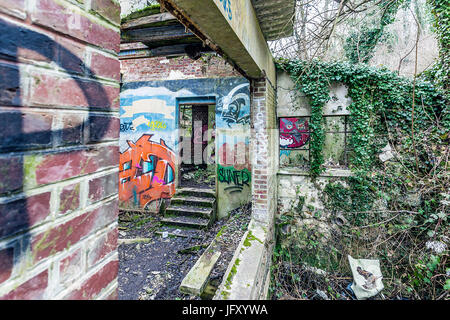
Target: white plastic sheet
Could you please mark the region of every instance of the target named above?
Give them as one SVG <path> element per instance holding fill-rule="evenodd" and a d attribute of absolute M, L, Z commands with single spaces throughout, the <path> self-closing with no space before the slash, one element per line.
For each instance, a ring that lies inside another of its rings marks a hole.
<path fill-rule="evenodd" d="M 382 277 L 379 260 L 359 259 L 355 259 L 348 255 L 348 259 L 353 276 L 353 283 L 351 287 L 357 299 L 361 300 L 369 298 L 379 293 L 384 287 L 382 281 Z"/>

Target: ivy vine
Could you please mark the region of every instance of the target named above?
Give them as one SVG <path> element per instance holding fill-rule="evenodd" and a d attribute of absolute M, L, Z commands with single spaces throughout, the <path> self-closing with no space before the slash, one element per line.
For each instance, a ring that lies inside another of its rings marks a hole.
<path fill-rule="evenodd" d="M 434 18 L 434 27 L 439 43 L 439 59 L 433 66 L 421 74 L 422 78 L 432 81 L 440 88 L 447 91 L 450 89 L 450 5 L 449 0 L 428 0 L 428 4 L 430 5 L 432 14 Z"/>
<path fill-rule="evenodd" d="M 360 64 L 314 61 L 310 62 L 281 59 L 277 62 L 277 67 L 289 73 L 296 85 L 296 89 L 308 97 L 311 107 L 310 175 L 314 178 L 320 175 L 324 169 L 323 146 L 324 140 L 322 108 L 330 98 L 330 83 L 337 82 L 345 84 L 348 88 L 348 94 L 352 101 L 349 107 L 352 133 L 350 143 L 354 153 L 349 160 L 349 165 L 354 174 L 351 179 L 353 210 L 369 209 L 378 192 L 375 169 L 384 167 L 378 156 L 388 143 L 393 146 L 402 162 L 401 176 L 398 182 L 407 183 L 424 177 L 431 173 L 445 173 L 446 161 L 436 162 L 448 150 L 439 146 L 448 145 L 450 125 L 449 109 L 444 93 L 427 81 L 416 81 L 415 88 L 412 81 L 385 69 L 379 69 Z M 420 101 L 415 110 L 414 122 L 412 116 L 412 95 L 414 89 L 416 101 Z M 416 164 L 415 154 L 418 154 L 419 163 Z"/>

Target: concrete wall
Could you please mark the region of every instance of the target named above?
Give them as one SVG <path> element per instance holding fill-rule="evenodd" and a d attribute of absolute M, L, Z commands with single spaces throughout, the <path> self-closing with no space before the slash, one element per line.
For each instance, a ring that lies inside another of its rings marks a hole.
<path fill-rule="evenodd" d="M 272 56 L 261 30 L 251 0 L 242 0 L 238 1 L 234 0 L 200 0 L 196 1 L 186 0 L 163 0 L 164 6 L 170 10 L 175 16 L 183 16 L 184 21 L 198 31 L 198 35 L 214 50 L 222 52 L 228 61 L 232 61 L 246 76 L 254 79 L 258 79 L 267 76 L 272 83 L 275 83 L 276 75 Z"/>
<path fill-rule="evenodd" d="M 122 166 L 131 159 L 137 141 L 164 146 L 170 154 L 169 164 L 178 172 L 177 158 L 179 153 L 178 124 L 179 111 L 176 104 L 179 99 L 190 97 L 213 97 L 215 101 L 215 143 L 217 170 L 218 217 L 223 217 L 231 210 L 242 204 L 249 202 L 251 198 L 251 181 L 249 152 L 250 136 L 250 84 L 244 77 L 232 77 L 236 73 L 218 57 L 212 57 L 212 63 L 198 60 L 194 61 L 185 57 L 170 59 L 163 58 L 122 60 L 123 79 L 136 79 L 141 74 L 146 81 L 126 82 L 122 85 L 121 100 L 121 128 L 120 141 L 121 163 L 120 171 L 121 179 L 119 190 L 122 207 L 145 208 L 154 211 L 159 210 L 160 198 L 170 199 L 176 190 L 176 179 L 170 184 L 161 185 L 156 181 L 146 181 L 145 176 L 135 177 L 133 166 L 129 169 Z M 235 157 L 238 151 L 247 156 L 241 164 Z M 237 181 L 238 185 L 230 178 L 236 174 L 246 177 Z M 166 74 L 172 74 L 177 80 L 166 80 Z M 164 125 L 157 127 L 147 125 L 155 121 Z M 143 72 L 142 69 L 156 70 L 152 74 Z M 231 106 L 236 107 L 237 113 L 230 114 Z M 161 78 L 165 80 L 151 80 L 149 79 Z M 204 76 L 215 76 L 208 79 Z M 145 135 L 144 140 L 138 140 Z"/>
<path fill-rule="evenodd" d="M 101 299 L 117 297 L 117 280 L 118 258 L 116 249 L 118 202 L 117 196 L 119 111 L 119 64 L 117 53 L 119 46 L 119 6 L 115 1 L 107 0 L 77 1 L 51 0 L 0 0 L 0 117 L 1 121 L 0 132 L 0 299 Z"/>
<path fill-rule="evenodd" d="M 270 279 L 270 270 L 274 241 L 274 219 L 277 207 L 277 179 L 276 175 L 278 166 L 277 150 L 276 107 L 276 89 L 268 79 L 263 78 L 252 82 L 252 116 L 251 154 L 252 164 L 252 217 L 247 231 L 244 235 L 232 259 L 216 294 L 214 299 L 245 300 L 258 300 L 267 298 Z"/>

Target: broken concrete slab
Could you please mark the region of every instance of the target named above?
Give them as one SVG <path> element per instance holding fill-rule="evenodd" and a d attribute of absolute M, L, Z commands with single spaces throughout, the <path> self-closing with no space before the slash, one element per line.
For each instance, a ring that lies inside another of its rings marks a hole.
<path fill-rule="evenodd" d="M 118 245 L 125 244 L 142 243 L 152 242 L 150 238 L 131 238 L 129 239 L 118 239 Z"/>
<path fill-rule="evenodd" d="M 252 220 L 247 231 L 242 238 L 222 281 L 213 299 L 218 300 L 228 299 L 231 300 L 251 300 L 260 299 L 267 296 L 267 292 L 268 288 L 267 284 L 269 272 L 272 248 L 272 232 L 267 229 L 265 225 Z"/>
<path fill-rule="evenodd" d="M 221 252 L 215 248 L 216 242 L 213 240 L 209 247 L 205 251 L 202 255 L 197 261 L 183 280 L 180 286 L 179 290 L 184 293 L 193 295 L 200 296 L 205 288 L 207 286 L 210 274 L 215 264 L 219 258 L 221 254 Z"/>

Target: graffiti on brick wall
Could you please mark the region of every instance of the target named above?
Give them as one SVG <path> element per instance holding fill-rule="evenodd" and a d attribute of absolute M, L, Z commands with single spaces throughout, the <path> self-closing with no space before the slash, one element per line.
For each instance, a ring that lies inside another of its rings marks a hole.
<path fill-rule="evenodd" d="M 280 118 L 280 129 L 279 133 L 280 139 L 280 147 L 285 148 L 299 148 L 303 146 L 308 142 L 310 138 L 309 129 L 309 125 L 307 119 L 301 118 Z"/>
<path fill-rule="evenodd" d="M 71 75 L 71 67 L 77 66 L 89 74 L 95 74 L 90 68 L 72 52 L 46 35 L 0 18 L 0 54 L 5 61 L 13 62 L 1 64 L 0 101 L 4 106 L 21 106 L 23 89 L 20 71 L 16 64 L 23 53 L 27 54 L 31 53 L 56 65 L 63 70 L 80 92 L 81 99 L 85 100 L 89 112 L 85 120 L 70 128 L 50 129 L 43 127 L 30 131 L 29 124 L 23 120 L 27 118 L 25 111 L 17 112 L 2 111 L 2 116 L 8 120 L 1 124 L 3 132 L 7 134 L 0 144 L 1 153 L 5 154 L 13 150 L 29 150 L 29 142 L 47 147 L 45 140 L 54 137 L 60 137 L 69 136 L 84 129 L 97 117 L 98 106 L 105 106 L 104 112 L 110 108 L 108 95 L 102 83 L 97 81 L 86 81 L 75 75 Z M 6 251 L 1 249 L 0 260 L 0 283 L 9 279 L 15 263 L 22 260 L 22 255 L 28 254 L 32 244 L 29 230 L 36 216 L 36 207 L 41 216 L 50 205 L 50 196 L 48 192 L 36 196 L 21 198 L 0 205 L 0 238 L 6 239 L 17 232 L 21 231 L 21 242 L 19 247 L 11 241 L 12 248 L 9 243 Z M 8 196 L 10 192 L 21 191 L 25 181 L 34 174 L 25 167 L 26 157 L 22 155 L 15 157 L 11 157 L 8 174 L 1 170 L 0 196 Z M 109 124 L 113 120 L 107 119 L 100 128 L 96 128 L 95 133 L 96 138 L 100 139 L 108 133 Z M 53 252 L 60 243 L 48 243 L 40 240 L 41 247 L 45 247 L 48 252 Z M 28 158 L 34 157 L 34 154 L 29 154 Z M 45 101 L 52 98 L 46 96 Z M 33 298 L 43 298 L 34 295 Z M 10 295 L 14 295 L 13 289 Z"/>
<path fill-rule="evenodd" d="M 154 202 L 158 203 L 162 199 L 168 198 L 172 197 L 175 192 L 175 163 L 176 157 L 174 152 L 168 147 L 163 139 L 158 142 L 152 141 L 152 134 L 144 134 L 136 142 L 128 141 L 129 148 L 120 154 L 119 177 L 119 200 L 125 202 L 131 202 L 135 206 L 139 206 L 144 208 L 150 205 Z"/>

